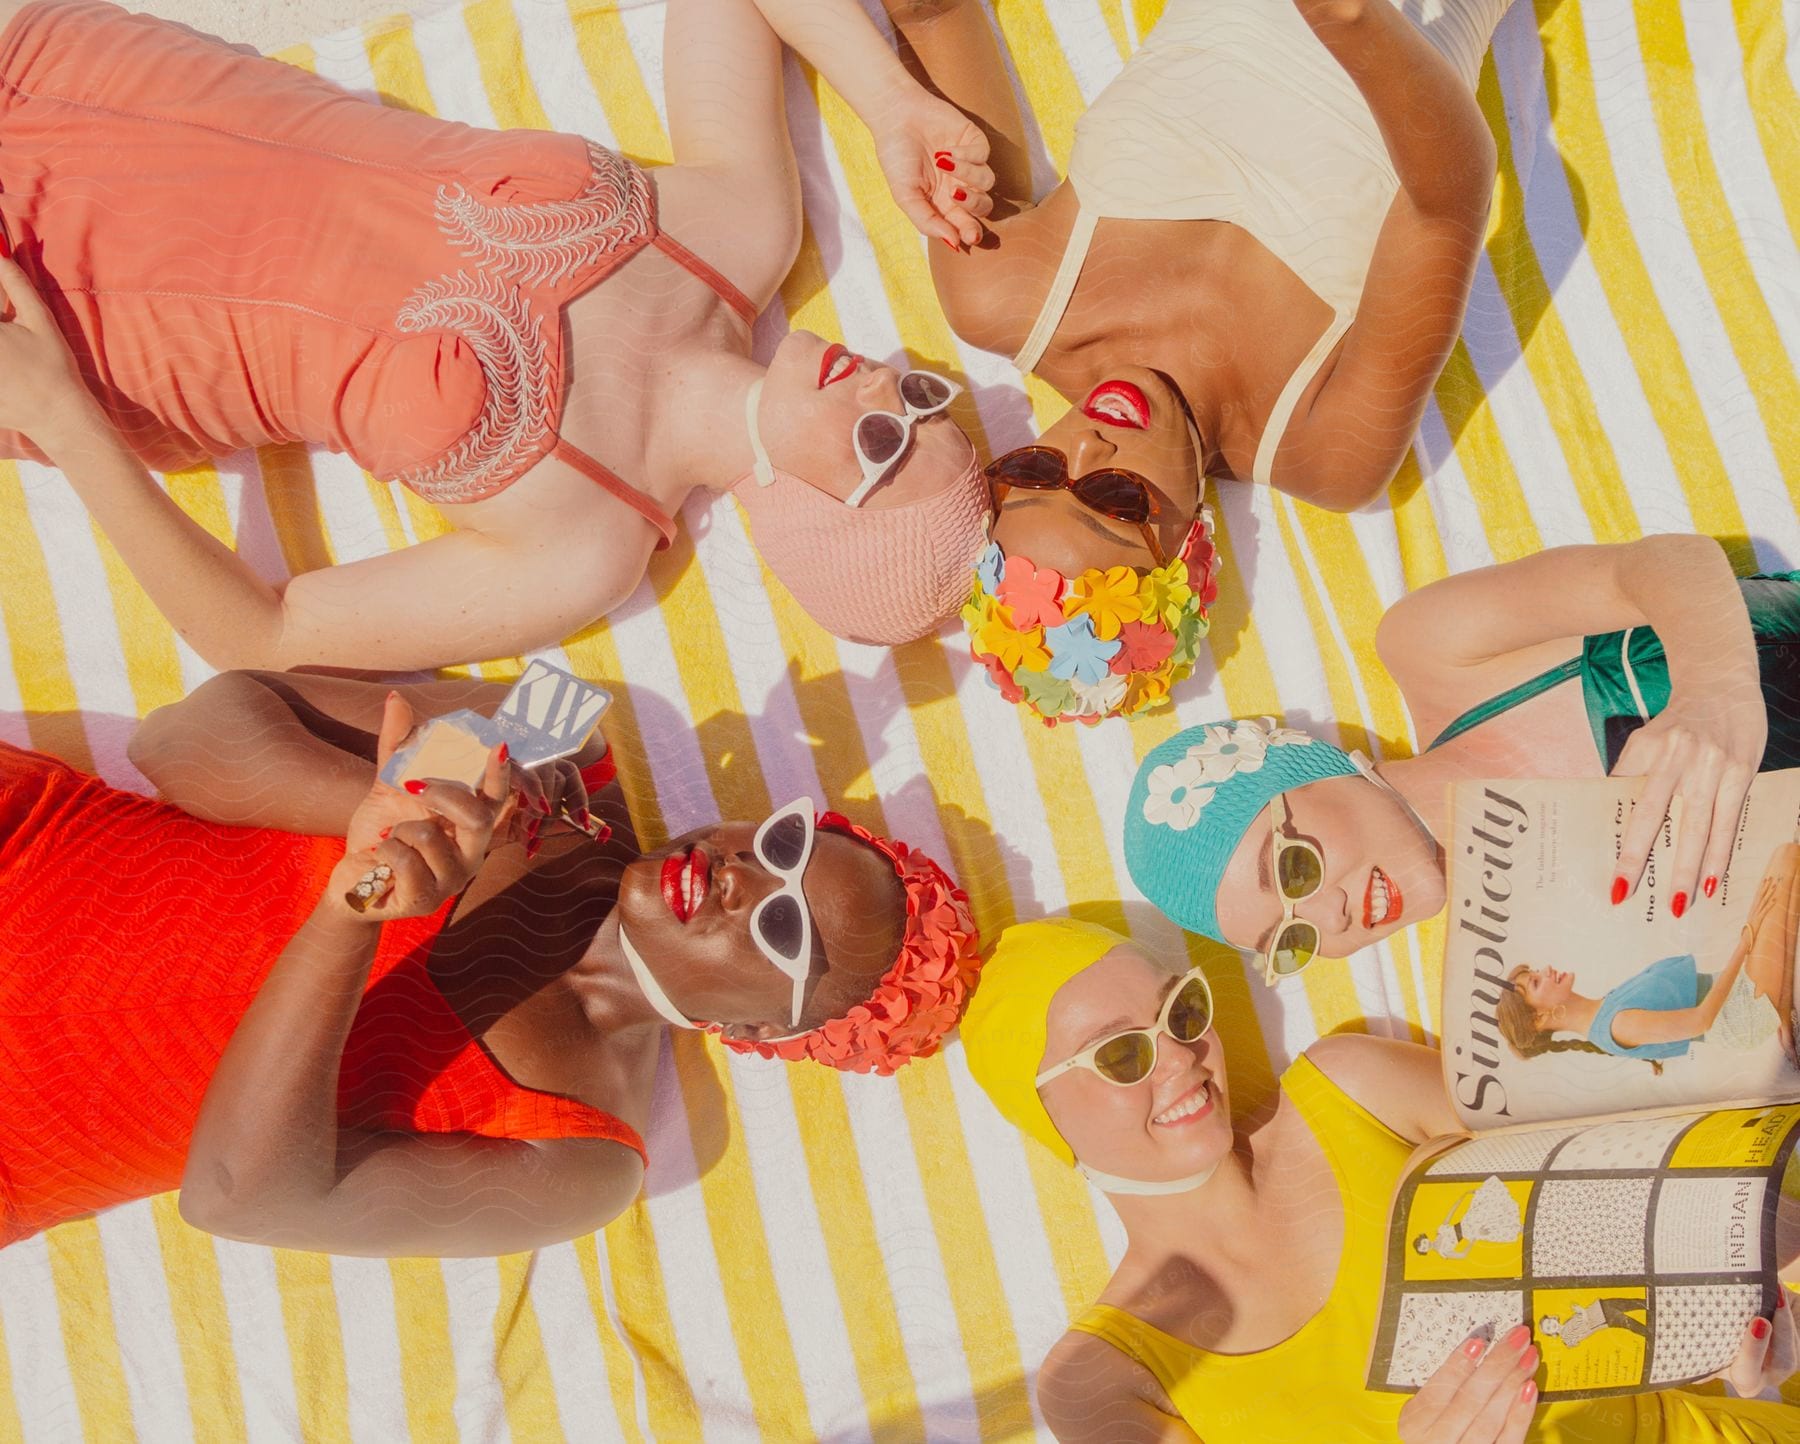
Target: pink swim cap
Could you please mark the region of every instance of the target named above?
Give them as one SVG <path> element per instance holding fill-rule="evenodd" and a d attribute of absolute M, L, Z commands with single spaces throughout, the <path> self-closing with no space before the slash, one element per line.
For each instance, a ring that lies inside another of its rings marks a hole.
<path fill-rule="evenodd" d="M 971 443 L 966 466 L 941 490 L 910 504 L 888 509 L 854 508 L 794 474 L 770 465 L 761 480 L 755 467 L 732 484 L 731 490 L 748 515 L 753 538 L 763 559 L 812 618 L 833 635 L 859 643 L 894 647 L 928 634 L 967 600 L 970 573 L 985 543 L 991 515 L 990 494 Z"/>

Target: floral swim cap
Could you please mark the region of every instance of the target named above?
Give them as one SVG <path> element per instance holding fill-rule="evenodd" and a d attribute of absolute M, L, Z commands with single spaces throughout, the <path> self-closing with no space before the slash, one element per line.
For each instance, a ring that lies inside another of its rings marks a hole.
<path fill-rule="evenodd" d="M 1092 725 L 1110 716 L 1135 714 L 1164 702 L 1173 686 L 1191 674 L 1200 643 L 1209 630 L 1207 607 L 1217 596 L 1218 555 L 1211 539 L 1211 514 L 1203 509 L 1180 556 L 1149 571 L 1125 566 L 1087 570 L 1072 579 L 1019 555 L 1007 556 L 999 544 L 991 541 L 976 564 L 974 589 L 962 611 L 973 655 L 1008 702 L 1022 702 L 1048 726 L 1071 720 Z"/>
<path fill-rule="evenodd" d="M 1314 781 L 1360 771 L 1350 754 L 1305 732 L 1275 726 L 1273 720 L 1227 720 L 1186 729 L 1149 752 L 1136 774 L 1126 808 L 1124 843 L 1127 866 L 1136 885 L 1157 908 L 1184 929 L 1223 941 L 1216 914 L 1216 899 L 1227 865 L 1246 832 L 1273 798 Z"/>

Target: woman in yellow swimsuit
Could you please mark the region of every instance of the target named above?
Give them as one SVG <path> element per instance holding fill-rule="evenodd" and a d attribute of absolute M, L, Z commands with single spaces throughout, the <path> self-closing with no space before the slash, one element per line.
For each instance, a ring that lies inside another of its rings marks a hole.
<path fill-rule="evenodd" d="M 1233 1119 L 1224 1047 L 1211 1027 L 1211 994 L 1200 971 L 1176 975 L 1106 928 L 1059 918 L 1012 927 L 1000 938 L 961 1030 L 971 1070 L 1004 1116 L 1104 1191 L 1124 1224 L 1128 1247 L 1099 1301 L 1077 1317 L 1037 1374 L 1041 1412 L 1063 1444 L 1238 1444 L 1519 1444 L 1797 1444 L 1800 1412 L 1787 1405 L 1671 1390 L 1623 1398 L 1538 1405 L 1532 1376 L 1537 1360 L 1528 1327 L 1457 1351 L 1413 1398 L 1365 1389 L 1393 1188 L 1416 1143 L 1456 1129 L 1435 1053 L 1419 1045 L 1350 1034 L 1320 1040 L 1284 1073 L 1276 1102 L 1255 1118 Z M 1740 1393 L 1757 1393 L 1792 1370 L 1792 1308 L 1752 1321 L 1726 1381 Z M 1786 1272 L 1800 1252 L 1800 1210 L 1781 1214 L 1776 1253 Z"/>

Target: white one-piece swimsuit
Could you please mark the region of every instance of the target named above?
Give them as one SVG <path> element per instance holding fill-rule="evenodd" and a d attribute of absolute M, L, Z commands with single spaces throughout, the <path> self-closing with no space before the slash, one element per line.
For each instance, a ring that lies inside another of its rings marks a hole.
<path fill-rule="evenodd" d="M 1372 255 L 1398 181 L 1374 117 L 1356 85 L 1288 0 L 1171 0 L 1150 35 L 1077 123 L 1068 176 L 1080 204 L 1062 262 L 1015 364 L 1022 373 L 1036 366 L 1066 311 L 1099 219 L 1224 220 L 1245 228 L 1332 308 L 1333 319 L 1288 381 L 1273 408 L 1255 457 L 1253 479 L 1267 485 L 1276 451 L 1297 400 L 1354 318 Z M 1473 90 L 1495 27 L 1512 0 L 1393 0 Z"/>

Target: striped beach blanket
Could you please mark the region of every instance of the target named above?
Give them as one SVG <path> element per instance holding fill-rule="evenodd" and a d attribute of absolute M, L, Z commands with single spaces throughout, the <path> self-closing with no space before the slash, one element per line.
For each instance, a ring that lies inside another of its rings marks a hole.
<path fill-rule="evenodd" d="M 1381 611 L 1412 586 L 1551 544 L 1693 528 L 1723 538 L 1740 570 L 1800 567 L 1800 119 L 1796 0 L 1517 0 L 1498 32 L 1479 96 L 1500 145 L 1498 192 L 1466 326 L 1389 500 L 1354 516 L 1328 515 L 1242 485 L 1216 496 L 1227 566 L 1202 669 L 1172 712 L 1126 724 L 1045 730 L 999 701 L 953 630 L 892 653 L 837 642 L 816 629 L 758 561 L 734 502 L 690 503 L 683 536 L 612 619 L 544 654 L 617 690 L 609 728 L 645 842 L 809 793 L 945 859 L 969 889 L 984 930 L 1066 908 L 1209 967 L 1243 1107 L 1266 1100 L 1282 1067 L 1322 1032 L 1348 1027 L 1422 1038 L 1433 1030 L 1440 936 L 1430 928 L 1265 991 L 1228 952 L 1183 937 L 1134 896 L 1120 853 L 1120 816 L 1137 759 L 1178 727 L 1227 715 L 1275 714 L 1388 756 L 1417 744 L 1371 641 Z M 772 1440 L 1046 1440 L 1031 1386 L 1044 1352 L 1105 1281 L 1124 1240 L 1108 1206 L 992 1114 L 955 1047 L 889 1081 L 744 1060 L 688 1034 L 671 1042 L 658 1079 L 645 1195 L 604 1233 L 521 1257 L 444 1261 L 331 1258 L 232 1244 L 186 1228 L 167 1196 L 74 1222 L 0 1253 L 0 1441 Z M 123 752 L 133 722 L 209 674 L 154 611 L 55 471 L 0 463 L 0 733 L 141 787 Z M 328 38 L 282 56 L 374 97 L 476 124 L 574 130 L 650 162 L 669 158 L 661 105 L 661 4 L 478 0 Z M 788 92 L 808 224 L 800 259 L 757 335 L 762 355 L 790 324 L 963 376 L 971 385 L 961 416 L 988 453 L 1020 442 L 1063 409 L 1051 392 L 957 342 L 932 302 L 923 244 L 890 203 L 865 135 L 842 101 L 793 64 Z M 443 530 L 430 508 L 336 456 L 279 446 L 167 477 L 184 506 L 273 577 L 401 546 Z M 1046 188 L 1068 156 L 1074 120 L 1154 20 L 1162 0 L 999 0 L 995 16 L 1034 127 L 1035 164 Z"/>

